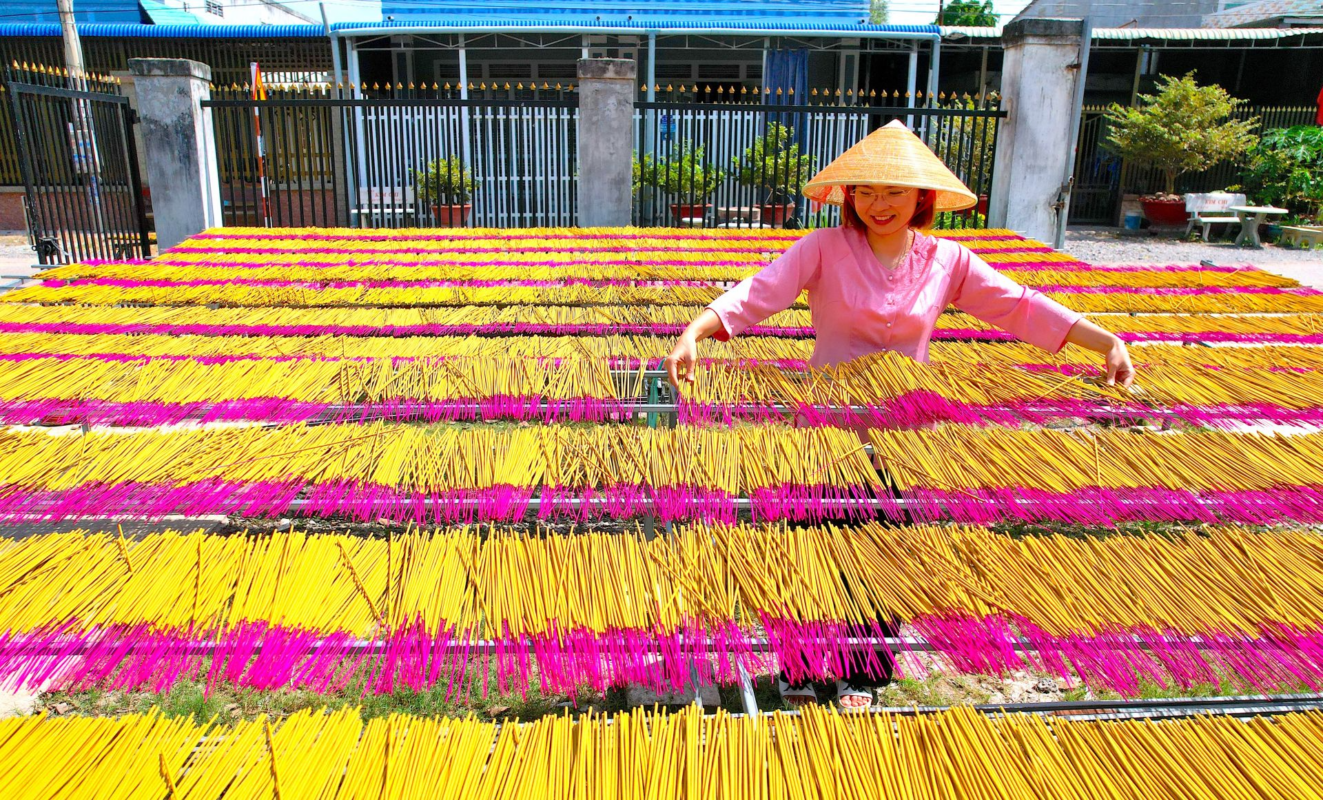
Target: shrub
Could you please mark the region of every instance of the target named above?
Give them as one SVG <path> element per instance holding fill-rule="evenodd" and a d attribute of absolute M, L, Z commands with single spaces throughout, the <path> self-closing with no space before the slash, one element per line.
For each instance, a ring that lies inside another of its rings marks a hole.
<path fill-rule="evenodd" d="M 1241 174 L 1247 191 L 1257 203 L 1264 203 L 1288 208 L 1302 217 L 1316 219 L 1323 215 L 1323 128 L 1303 125 L 1267 131 L 1250 153 L 1250 164 Z"/>
<path fill-rule="evenodd" d="M 788 126 L 774 122 L 769 124 L 766 134 L 759 136 L 743 155 L 732 159 L 733 175 L 741 185 L 763 189 L 767 193 L 762 201 L 784 203 L 793 202 L 813 174 L 815 162 L 813 155 L 800 154 L 799 145 L 791 142 L 792 132 Z"/>
<path fill-rule="evenodd" d="M 702 146 L 694 147 L 690 141 L 684 141 L 669 155 L 657 157 L 647 153 L 639 165 L 639 184 L 656 188 L 671 196 L 673 202 L 691 204 L 703 203 L 712 194 L 726 177 L 726 173 L 714 167 L 705 160 L 705 150 Z"/>
<path fill-rule="evenodd" d="M 470 170 L 464 169 L 461 160 L 456 155 L 447 158 L 432 160 L 425 171 L 415 171 L 419 194 L 424 201 L 434 205 L 462 205 L 470 201 L 475 185 Z"/>

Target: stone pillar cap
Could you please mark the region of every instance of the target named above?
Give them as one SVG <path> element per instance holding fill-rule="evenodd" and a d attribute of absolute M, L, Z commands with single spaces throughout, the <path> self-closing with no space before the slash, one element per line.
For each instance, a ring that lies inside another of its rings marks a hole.
<path fill-rule="evenodd" d="M 1004 27 L 1002 35 L 1003 47 L 1020 43 L 1029 38 L 1040 39 L 1069 39 L 1078 40 L 1083 32 L 1083 20 L 1075 18 L 1026 18 L 1012 21 Z"/>
<path fill-rule="evenodd" d="M 637 76 L 637 63 L 632 59 L 591 58 L 578 60 L 577 75 L 579 80 L 589 79 L 604 80 L 627 80 L 633 82 Z"/>
<path fill-rule="evenodd" d="M 153 58 L 129 58 L 128 63 L 129 73 L 135 77 L 191 77 L 207 82 L 211 82 L 211 69 L 207 64 L 187 59 Z"/>

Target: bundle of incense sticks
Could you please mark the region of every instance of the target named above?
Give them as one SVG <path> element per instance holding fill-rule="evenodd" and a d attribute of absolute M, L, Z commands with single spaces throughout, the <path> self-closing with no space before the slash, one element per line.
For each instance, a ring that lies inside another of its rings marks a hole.
<path fill-rule="evenodd" d="M 416 263 L 346 263 L 310 261 L 301 256 L 252 256 L 245 262 L 177 260 L 169 255 L 151 261 L 91 262 L 55 268 L 42 273 L 43 279 L 67 281 L 140 281 L 148 274 L 152 280 L 183 284 L 192 282 L 326 284 L 369 283 L 373 285 L 444 283 L 479 285 L 538 281 L 550 283 L 672 282 L 735 282 L 753 275 L 766 264 L 741 253 L 735 258 L 710 257 L 700 261 L 687 252 L 682 259 L 663 253 L 642 260 L 636 256 L 608 261 L 563 257 L 567 254 L 509 256 L 483 264 L 449 263 L 439 259 Z M 1024 285 L 1147 287 L 1298 287 L 1297 281 L 1254 268 L 1222 267 L 1211 268 L 1193 265 L 1102 267 L 1051 262 L 1040 265 L 1022 263 L 1002 264 L 993 250 L 979 256 L 1003 267 L 1003 274 Z"/>
<path fill-rule="evenodd" d="M 997 519 L 1048 519 L 1092 523 L 1127 520 L 1323 521 L 1323 433 L 1294 436 L 1251 434 L 1024 431 L 961 427 L 913 431 L 873 430 L 870 435 L 881 475 L 853 430 L 767 426 L 654 430 L 635 426 L 495 429 L 369 424 L 270 429 L 214 429 L 54 435 L 42 432 L 0 432 L 0 518 L 57 519 L 118 515 L 152 518 L 170 514 L 324 515 L 438 522 L 522 519 L 535 499 L 541 517 L 622 518 L 648 514 L 664 520 L 732 521 L 745 509 L 756 519 L 811 520 L 884 516 L 893 519 L 949 519 L 979 523 Z"/>
<path fill-rule="evenodd" d="M 73 282 L 49 281 L 0 295 L 0 302 L 15 303 L 103 305 L 142 304 L 163 306 L 290 307 L 317 308 L 356 307 L 447 307 L 479 305 L 705 306 L 726 290 L 700 282 L 687 282 L 677 285 L 633 285 L 576 283 L 518 282 L 494 286 L 412 282 L 319 284 L 288 282 L 271 283 L 195 281 L 177 283 L 148 279 L 79 279 Z M 1323 312 L 1323 293 L 1308 289 L 1286 289 L 1270 286 L 1189 286 L 1158 288 L 1054 285 L 1039 287 L 1046 296 L 1082 312 L 1245 313 L 1280 312 Z M 802 297 L 794 307 L 808 307 Z"/>
<path fill-rule="evenodd" d="M 1323 544 L 1312 531 L 1207 530 L 1178 536 L 1044 537 L 1018 540 L 973 528 L 889 528 L 869 524 L 848 528 L 682 527 L 663 540 L 632 534 L 533 535 L 463 529 L 377 538 L 291 533 L 234 536 L 164 533 L 130 541 L 112 532 L 55 534 L 9 543 L 0 553 L 0 667 L 25 684 L 166 690 L 182 677 L 261 688 L 302 687 L 328 692 L 354 682 L 370 693 L 446 685 L 451 692 L 486 691 L 489 671 L 502 692 L 537 686 L 560 693 L 630 681 L 662 689 L 683 687 L 692 661 L 704 680 L 733 683 L 739 674 L 781 669 L 794 679 L 824 679 L 852 670 L 877 672 L 889 651 L 905 674 L 931 669 L 998 674 L 1029 668 L 1133 696 L 1144 681 L 1173 688 L 1204 684 L 1262 691 L 1323 687 Z M 886 639 L 879 621 L 903 623 L 926 639 L 924 660 L 907 653 L 909 639 Z"/>
<path fill-rule="evenodd" d="M 167 718 L 155 712 L 116 719 L 9 719 L 0 721 L 0 767 L 11 777 L 14 800 L 115 797 L 262 798 L 453 798 L 471 800 L 535 797 L 547 800 L 677 798 L 804 800 L 854 797 L 867 790 L 889 797 L 956 797 L 995 800 L 1034 797 L 1139 797 L 1162 800 L 1312 797 L 1323 778 L 1320 762 L 1323 719 L 1309 712 L 1241 719 L 1219 716 L 1153 721 L 1108 721 L 1017 715 L 993 717 L 958 708 L 931 715 L 844 715 L 820 709 L 750 718 L 720 712 L 709 717 L 692 708 L 671 715 L 639 710 L 614 716 L 551 717 L 525 724 L 394 715 L 363 722 L 358 709 L 300 711 L 279 722 L 263 717 L 231 724 Z M 50 769 L 56 759 L 68 769 Z"/>
<path fill-rule="evenodd" d="M 598 359 L 623 368 L 646 367 L 658 370 L 676 342 L 674 337 L 644 335 L 588 337 L 559 336 L 453 337 L 421 336 L 310 336 L 306 337 L 182 336 L 161 334 L 43 333 L 0 333 L 0 356 L 78 356 L 120 361 L 132 358 L 179 358 L 211 363 L 263 359 L 288 360 L 336 360 L 480 358 L 532 358 L 555 364 L 562 359 Z M 1209 367 L 1306 371 L 1323 367 L 1323 349 L 1308 345 L 1266 344 L 1260 346 L 1204 348 L 1157 342 L 1133 348 L 1130 356 L 1137 365 L 1192 365 Z M 938 341 L 930 344 L 929 353 L 932 364 L 1022 365 L 1029 368 L 1073 371 L 1102 364 L 1098 354 L 1072 345 L 1054 354 L 1021 342 L 962 342 Z M 811 340 L 758 336 L 741 336 L 727 341 L 707 340 L 701 345 L 700 360 L 705 363 L 768 364 L 794 370 L 806 370 L 815 345 Z"/>
<path fill-rule="evenodd" d="M 254 308 L 63 306 L 46 306 L 0 303 L 0 332 L 35 333 L 293 337 L 330 335 L 344 337 L 387 336 L 391 337 L 497 335 L 607 336 L 636 334 L 677 336 L 702 309 L 690 306 L 633 307 L 627 310 L 596 306 L 475 306 L 427 309 L 409 308 Z M 1277 314 L 1254 316 L 1191 313 L 1187 314 L 1108 314 L 1096 320 L 1128 341 L 1147 341 L 1323 344 L 1323 314 Z M 939 316 L 933 339 L 1013 340 L 1011 335 L 966 314 L 949 312 Z M 810 338 L 814 333 L 808 311 L 791 309 L 777 314 L 746 330 L 744 337 Z"/>
<path fill-rule="evenodd" d="M 631 420 L 647 393 L 642 359 L 624 363 L 608 358 L 523 358 L 504 356 L 399 359 L 183 356 L 0 354 L 0 423 L 99 424 L 150 426 L 173 424 L 184 420 L 292 423 L 313 419 L 520 420 L 599 422 Z M 732 424 L 737 421 L 794 422 L 799 425 L 848 427 L 911 427 L 938 422 L 1011 425 L 1086 417 L 1164 417 L 1200 425 L 1231 426 L 1257 420 L 1288 424 L 1323 423 L 1323 372 L 1315 369 L 1201 367 L 1178 364 L 1145 367 L 1141 387 L 1133 392 L 1098 381 L 1101 366 L 1035 365 L 1031 370 L 1004 366 L 993 378 L 986 363 L 956 360 L 928 366 L 896 354 L 882 353 L 830 368 L 810 369 L 805 362 L 708 362 L 701 381 L 687 386 L 675 408 L 683 424 Z"/>

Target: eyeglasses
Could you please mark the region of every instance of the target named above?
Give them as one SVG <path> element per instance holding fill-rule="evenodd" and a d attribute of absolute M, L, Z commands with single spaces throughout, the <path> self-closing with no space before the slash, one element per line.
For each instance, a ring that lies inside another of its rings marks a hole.
<path fill-rule="evenodd" d="M 865 186 L 854 189 L 852 195 L 857 205 L 868 205 L 874 203 L 880 198 L 886 201 L 887 205 L 896 205 L 905 200 L 912 190 L 908 188 L 892 188 L 885 191 L 880 191 L 874 188 Z"/>

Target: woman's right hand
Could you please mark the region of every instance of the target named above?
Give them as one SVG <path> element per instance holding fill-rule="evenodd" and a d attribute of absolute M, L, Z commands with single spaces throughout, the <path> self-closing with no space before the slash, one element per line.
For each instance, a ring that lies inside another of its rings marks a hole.
<path fill-rule="evenodd" d="M 697 341 L 687 330 L 678 340 L 672 351 L 663 362 L 670 383 L 678 392 L 681 388 L 681 382 L 692 383 L 696 381 Z"/>

